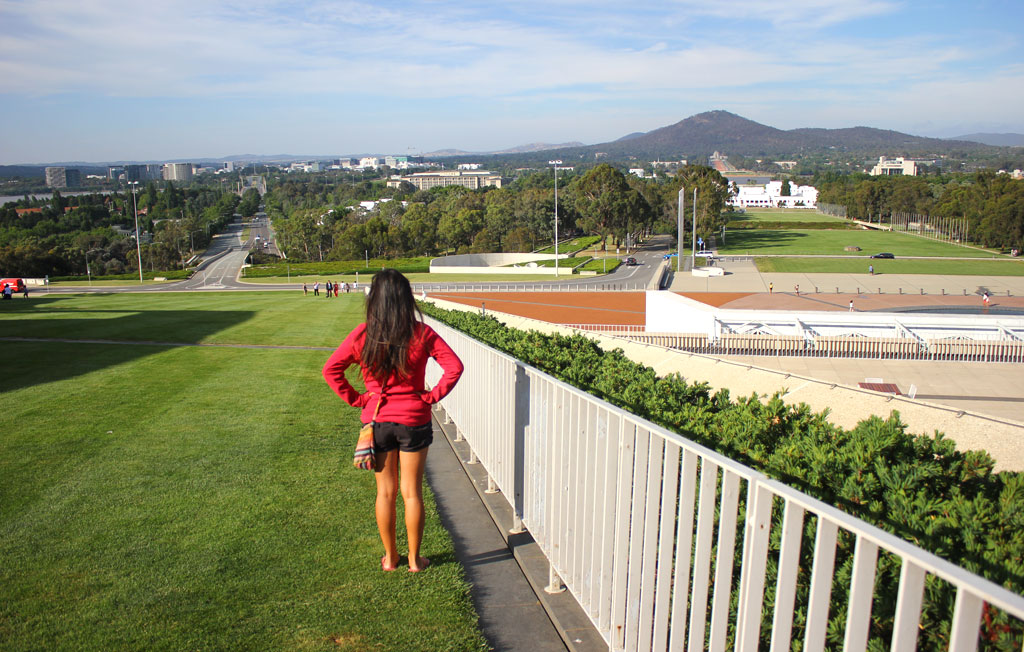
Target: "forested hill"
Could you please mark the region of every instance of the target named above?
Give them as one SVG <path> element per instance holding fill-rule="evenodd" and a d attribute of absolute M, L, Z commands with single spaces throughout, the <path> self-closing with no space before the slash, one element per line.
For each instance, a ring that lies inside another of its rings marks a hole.
<path fill-rule="evenodd" d="M 983 151 L 991 148 L 980 143 L 921 137 L 890 130 L 862 127 L 838 129 L 806 128 L 783 130 L 761 124 L 726 111 L 717 110 L 694 115 L 677 123 L 644 133 L 633 133 L 614 141 L 585 147 L 566 148 L 544 152 L 545 157 L 561 156 L 570 159 L 593 159 L 599 156 L 620 160 L 636 157 L 640 159 L 702 157 L 717 151 L 730 155 L 783 157 L 820 152 L 837 151 L 861 154 L 867 158 L 883 155 L 939 155 Z"/>

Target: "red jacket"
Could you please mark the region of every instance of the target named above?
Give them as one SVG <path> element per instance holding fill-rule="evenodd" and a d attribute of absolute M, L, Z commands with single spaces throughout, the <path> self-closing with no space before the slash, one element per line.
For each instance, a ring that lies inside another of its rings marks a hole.
<path fill-rule="evenodd" d="M 387 381 L 384 401 L 376 418 L 378 422 L 393 422 L 413 426 L 422 425 L 430 422 L 430 406 L 448 394 L 458 381 L 464 369 L 462 362 L 443 339 L 428 325 L 417 322 L 409 349 L 409 377 L 401 378 L 394 374 Z M 363 423 L 368 423 L 373 419 L 381 389 L 380 383 L 362 368 L 362 375 L 367 391 L 360 395 L 344 376 L 345 369 L 354 364 L 362 366 L 360 358 L 364 343 L 366 326 L 365 322 L 354 329 L 327 361 L 323 369 L 323 375 L 329 386 L 350 405 L 363 408 L 361 418 Z M 428 358 L 434 358 L 444 371 L 442 377 L 431 391 L 425 391 L 425 370 Z"/>

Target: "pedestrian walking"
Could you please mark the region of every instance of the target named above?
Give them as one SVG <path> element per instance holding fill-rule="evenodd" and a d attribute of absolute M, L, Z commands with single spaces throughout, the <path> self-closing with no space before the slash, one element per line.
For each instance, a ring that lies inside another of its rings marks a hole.
<path fill-rule="evenodd" d="M 770 282 L 769 285 L 769 294 L 772 295 L 773 293 L 773 283 Z"/>
<path fill-rule="evenodd" d="M 319 290 L 320 284 L 318 280 L 317 282 L 315 282 L 313 286 L 314 296 L 319 296 Z"/>
<path fill-rule="evenodd" d="M 990 298 L 989 292 L 985 291 L 982 296 L 983 302 L 983 306 L 986 310 L 989 306 Z"/>
<path fill-rule="evenodd" d="M 332 284 L 330 280 L 329 279 L 326 283 L 326 294 L 327 298 L 330 298 L 332 293 Z"/>
<path fill-rule="evenodd" d="M 851 299 L 849 303 L 849 312 L 853 312 L 854 310 L 854 301 Z"/>
<path fill-rule="evenodd" d="M 800 291 L 798 283 L 796 286 L 795 284 L 795 292 L 796 296 L 800 296 Z"/>
<path fill-rule="evenodd" d="M 874 276 L 874 270 L 873 265 L 869 265 L 869 271 L 870 275 Z"/>
<path fill-rule="evenodd" d="M 463 373 L 463 364 L 451 348 L 432 328 L 420 320 L 409 280 L 395 269 L 384 269 L 373 277 L 366 303 L 366 322 L 352 330 L 323 366 L 323 376 L 334 392 L 350 405 L 362 408 L 362 422 L 373 423 L 374 469 L 377 489 L 375 515 L 384 551 L 380 562 L 382 571 L 395 571 L 400 563 L 396 532 L 396 501 L 399 490 L 403 498 L 408 550 L 408 571 L 417 573 L 428 567 L 431 561 L 421 555 L 424 515 L 422 485 L 428 448 L 432 442 L 431 406 L 449 393 Z M 430 391 L 425 390 L 424 371 L 430 357 L 440 364 L 443 374 Z M 366 392 L 361 394 L 346 379 L 344 370 L 355 364 L 360 365 Z"/>
<path fill-rule="evenodd" d="M 304 296 L 307 295 L 308 295 L 308 288 L 306 283 L 303 283 L 303 290 Z"/>
<path fill-rule="evenodd" d="M 339 292 L 339 284 L 336 282 L 334 285 L 334 295 L 337 299 Z"/>

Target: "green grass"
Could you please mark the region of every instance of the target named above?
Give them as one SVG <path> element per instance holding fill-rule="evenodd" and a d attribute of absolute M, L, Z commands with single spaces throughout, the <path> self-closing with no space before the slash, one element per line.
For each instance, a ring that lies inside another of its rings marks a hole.
<path fill-rule="evenodd" d="M 373 478 L 349 466 L 359 415 L 333 395 L 319 374 L 329 351 L 7 341 L 0 382 L 5 408 L 0 414 L 0 633 L 4 650 L 69 649 L 98 650 L 394 650 L 484 649 L 468 590 L 428 490 L 424 552 L 437 563 L 424 575 L 379 572 L 380 546 L 373 517 Z M 101 295 L 46 297 L 8 304 L 0 314 L 0 336 L 52 337 L 334 347 L 361 318 L 362 300 L 357 294 L 329 302 L 278 293 L 181 294 L 167 295 Z"/>
<path fill-rule="evenodd" d="M 727 230 L 724 243 L 719 241 L 719 253 L 726 255 L 753 255 L 766 254 L 789 255 L 817 255 L 856 256 L 865 257 L 878 252 L 890 252 L 898 256 L 944 256 L 970 258 L 994 258 L 994 253 L 944 243 L 895 232 L 860 230 L 855 231 L 839 230 Z M 860 246 L 862 251 L 856 252 L 844 251 L 845 246 Z"/>
<path fill-rule="evenodd" d="M 560 242 L 558 246 L 558 253 L 563 254 L 577 252 L 591 247 L 600 242 L 601 236 L 582 236 L 567 242 Z M 554 245 L 540 250 L 535 253 L 550 254 L 555 254 L 555 248 Z"/>
<path fill-rule="evenodd" d="M 430 273 L 404 273 L 411 283 L 459 283 L 482 282 L 539 281 L 553 280 L 554 276 L 550 274 L 490 274 L 482 273 L 478 274 Z M 292 274 L 290 283 L 307 283 L 311 287 L 313 283 L 319 281 L 322 285 L 328 280 L 342 282 L 355 283 L 356 275 L 298 276 Z M 271 285 L 288 283 L 287 277 L 267 277 L 265 278 L 245 278 L 241 280 L 245 283 Z M 372 280 L 372 273 L 368 274 L 360 273 L 359 277 L 360 289 Z"/>
<path fill-rule="evenodd" d="M 730 221 L 745 222 L 812 222 L 835 223 L 838 228 L 845 220 L 819 213 L 813 209 L 782 209 L 760 208 L 747 208 L 744 213 L 735 212 L 730 214 Z"/>
<path fill-rule="evenodd" d="M 579 271 L 592 271 L 600 273 L 611 273 L 622 264 L 621 258 L 617 257 L 607 257 L 603 258 L 593 258 L 579 269 Z"/>
<path fill-rule="evenodd" d="M 319 277 L 361 274 L 371 274 L 384 268 L 393 268 L 403 273 L 429 272 L 430 257 L 418 257 L 416 258 L 390 259 L 370 259 L 368 263 L 364 260 L 288 263 L 284 261 L 271 264 L 250 266 L 244 270 L 244 275 L 247 280 L 262 277 L 288 277 L 289 271 L 292 277 L 302 276 Z"/>
<path fill-rule="evenodd" d="M 754 262 L 760 272 L 799 273 L 834 273 L 869 274 L 869 264 L 874 266 L 876 274 L 909 274 L 1003 276 L 1024 276 L 1024 261 L 1006 260 L 974 260 L 970 259 L 954 260 L 897 259 L 893 260 L 865 259 L 793 258 L 784 257 L 757 257 Z"/>

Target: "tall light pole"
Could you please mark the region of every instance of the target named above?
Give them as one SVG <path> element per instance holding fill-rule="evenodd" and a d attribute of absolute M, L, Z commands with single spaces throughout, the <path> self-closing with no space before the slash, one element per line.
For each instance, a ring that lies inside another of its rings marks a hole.
<path fill-rule="evenodd" d="M 553 160 L 548 163 L 554 166 L 554 178 L 555 182 L 554 197 L 555 206 L 554 207 L 554 234 L 555 256 L 555 275 L 557 280 L 559 273 L 558 262 L 559 264 L 558 255 L 558 185 L 557 174 L 558 166 L 562 164 L 562 160 Z"/>
<path fill-rule="evenodd" d="M 691 258 L 691 269 L 695 268 L 696 238 L 696 212 L 697 206 L 696 202 L 697 196 L 697 189 L 695 186 L 693 193 L 693 214 L 691 226 L 691 229 L 693 233 L 692 239 Z"/>
<path fill-rule="evenodd" d="M 683 245 L 682 240 L 684 231 L 683 226 L 683 219 L 685 204 L 685 187 L 681 185 L 678 195 L 678 213 L 677 236 L 678 249 L 677 256 L 677 273 L 681 272 L 681 254 Z"/>
<path fill-rule="evenodd" d="M 141 258 L 141 251 L 140 236 L 138 218 L 136 194 L 138 183 L 136 180 L 129 183 L 132 187 L 133 199 L 133 206 L 135 221 L 136 240 L 139 270 L 140 285 L 143 284 L 143 274 Z"/>

